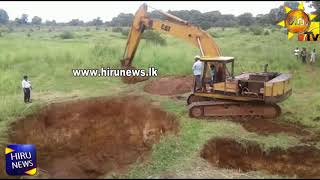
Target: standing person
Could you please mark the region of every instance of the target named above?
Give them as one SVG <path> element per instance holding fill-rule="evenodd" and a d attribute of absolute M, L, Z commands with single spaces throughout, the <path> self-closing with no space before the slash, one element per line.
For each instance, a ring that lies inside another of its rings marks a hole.
<path fill-rule="evenodd" d="M 305 46 L 301 52 L 301 56 L 303 64 L 304 63 L 306 63 L 307 52 Z"/>
<path fill-rule="evenodd" d="M 210 65 L 211 73 L 211 79 L 210 83 L 211 81 L 210 86 L 213 87 L 213 85 L 215 82 L 216 71 L 215 66 L 216 65 L 212 64 Z"/>
<path fill-rule="evenodd" d="M 297 60 L 299 59 L 300 51 L 298 47 L 296 47 L 296 49 L 294 51 L 294 55 L 296 56 Z"/>
<path fill-rule="evenodd" d="M 316 52 L 315 48 L 314 48 L 311 53 L 310 62 L 310 64 L 314 64 L 316 60 Z"/>
<path fill-rule="evenodd" d="M 27 103 L 31 103 L 30 98 L 31 89 L 32 89 L 30 81 L 28 80 L 28 76 L 25 75 L 23 78 L 22 82 L 22 86 L 24 94 L 24 102 Z"/>
<path fill-rule="evenodd" d="M 200 60 L 200 56 L 195 56 L 195 61 L 192 67 L 193 72 L 195 79 L 195 87 L 196 91 L 200 90 L 201 88 L 201 80 L 202 66 L 202 62 Z"/>

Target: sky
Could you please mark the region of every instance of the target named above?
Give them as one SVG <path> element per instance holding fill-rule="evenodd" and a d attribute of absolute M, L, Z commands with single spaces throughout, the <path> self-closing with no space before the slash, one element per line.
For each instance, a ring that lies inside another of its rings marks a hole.
<path fill-rule="evenodd" d="M 255 16 L 258 14 L 264 14 L 269 13 L 270 9 L 280 7 L 278 6 L 283 5 L 283 1 L 216 1 L 141 1 L 0 1 L 0 9 L 6 10 L 9 16 L 10 20 L 14 20 L 16 17 L 20 17 L 24 13 L 29 15 L 29 21 L 33 16 L 37 16 L 41 17 L 43 21 L 55 19 L 58 22 L 67 22 L 73 19 L 78 19 L 86 21 L 84 22 L 90 21 L 95 18 L 99 17 L 104 21 L 109 21 L 120 13 L 135 13 L 136 11 L 142 3 L 146 3 L 151 7 L 165 11 L 172 10 L 191 10 L 193 9 L 198 10 L 203 13 L 204 12 L 219 10 L 223 14 L 230 14 L 239 15 L 246 12 L 250 12 Z M 306 11 L 308 13 L 313 10 L 305 5 Z"/>

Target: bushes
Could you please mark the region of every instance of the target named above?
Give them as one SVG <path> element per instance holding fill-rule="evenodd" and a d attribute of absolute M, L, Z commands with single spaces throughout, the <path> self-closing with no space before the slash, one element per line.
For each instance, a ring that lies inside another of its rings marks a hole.
<path fill-rule="evenodd" d="M 269 30 L 265 30 L 264 33 L 264 35 L 270 35 L 270 34 Z"/>
<path fill-rule="evenodd" d="M 129 29 L 123 29 L 122 28 L 121 33 L 123 36 L 128 36 L 129 32 Z"/>
<path fill-rule="evenodd" d="M 239 30 L 241 32 L 239 33 L 244 33 L 248 32 L 248 29 L 245 27 L 241 26 Z"/>
<path fill-rule="evenodd" d="M 114 27 L 113 29 L 112 27 L 112 32 L 120 33 L 124 36 L 128 36 L 129 32 L 129 29 L 131 28 L 124 28 L 118 27 Z M 106 30 L 107 32 L 107 29 Z"/>
<path fill-rule="evenodd" d="M 150 30 L 145 30 L 141 38 L 146 40 L 147 42 L 151 42 L 162 46 L 166 45 L 166 41 L 160 34 L 160 33 Z M 123 28 L 117 27 L 112 29 L 113 32 L 120 32 L 121 34 L 122 35 L 127 37 L 129 33 L 130 29 L 131 28 Z"/>
<path fill-rule="evenodd" d="M 114 27 L 113 29 L 112 27 L 112 32 L 120 32 L 121 33 L 122 32 L 122 28 L 120 27 Z"/>
<path fill-rule="evenodd" d="M 9 27 L 8 30 L 9 33 L 14 32 L 14 29 L 11 27 Z"/>
<path fill-rule="evenodd" d="M 9 33 L 14 32 L 14 29 L 11 27 L 2 27 L 4 28 L 0 28 L 0 31 L 3 33 Z"/>
<path fill-rule="evenodd" d="M 0 37 L 4 36 L 6 34 L 13 32 L 13 28 L 11 27 L 2 27 L 4 28 L 0 27 Z"/>
<path fill-rule="evenodd" d="M 0 37 L 2 37 L 5 32 L 5 30 L 4 29 L 0 29 Z"/>
<path fill-rule="evenodd" d="M 142 38 L 146 40 L 148 42 L 150 42 L 161 45 L 162 46 L 166 45 L 166 40 L 162 37 L 161 37 L 160 33 L 149 30 L 147 30 L 142 34 Z"/>
<path fill-rule="evenodd" d="M 208 31 L 209 35 L 214 38 L 218 38 L 219 36 L 217 32 L 212 31 Z"/>
<path fill-rule="evenodd" d="M 262 27 L 256 26 L 252 26 L 251 25 L 250 30 L 254 35 L 262 35 L 262 34 L 264 31 Z"/>
<path fill-rule="evenodd" d="M 58 36 L 62 39 L 73 39 L 74 37 L 74 35 L 69 31 L 64 31 L 63 33 Z"/>
<path fill-rule="evenodd" d="M 270 35 L 270 31 L 269 29 L 265 30 L 262 27 L 258 26 L 254 25 L 256 26 L 250 26 L 249 29 L 243 26 L 239 28 L 240 33 L 245 33 L 249 31 L 253 33 L 255 35 Z M 272 29 L 270 30 L 273 32 L 276 30 Z"/>

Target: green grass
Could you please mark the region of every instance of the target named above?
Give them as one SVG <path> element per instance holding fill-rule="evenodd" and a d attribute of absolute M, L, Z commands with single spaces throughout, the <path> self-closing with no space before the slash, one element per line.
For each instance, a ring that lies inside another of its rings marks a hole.
<path fill-rule="evenodd" d="M 118 66 L 127 40 L 121 34 L 103 30 L 97 31 L 92 28 L 89 32 L 84 29 L 71 28 L 66 29 L 73 32 L 74 38 L 64 40 L 58 37 L 64 30 L 60 27 L 51 33 L 44 29 L 32 32 L 29 38 L 26 32 L 19 31 L 11 33 L 7 33 L 0 37 L 0 127 L 1 143 L 5 143 L 8 131 L 8 124 L 17 118 L 36 111 L 43 105 L 56 100 L 69 100 L 75 95 L 79 98 L 94 96 L 99 96 L 124 94 L 140 94 L 160 102 L 163 108 L 177 115 L 180 125 L 180 131 L 178 136 L 170 136 L 162 138 L 159 144 L 154 145 L 149 162 L 142 164 L 133 164 L 127 174 L 121 176 L 132 178 L 143 178 L 160 175 L 164 172 L 190 167 L 198 157 L 198 153 L 205 142 L 212 137 L 230 137 L 239 140 L 250 140 L 259 142 L 266 149 L 276 146 L 285 148 L 299 144 L 299 139 L 285 134 L 279 134 L 264 136 L 248 132 L 238 124 L 226 121 L 204 122 L 188 118 L 185 104 L 181 102 L 176 102 L 166 97 L 155 96 L 142 92 L 143 84 L 131 85 L 123 84 L 120 79 L 107 77 L 103 78 L 76 78 L 72 76 L 71 69 L 78 68 L 88 68 L 113 67 Z M 295 47 L 316 47 L 315 43 L 300 42 L 293 40 L 287 40 L 287 35 L 279 31 L 272 32 L 267 36 L 263 35 L 257 36 L 249 32 L 241 34 L 238 28 L 228 28 L 224 31 L 217 29 L 210 29 L 217 35 L 214 39 L 222 50 L 222 55 L 236 57 L 235 73 L 246 71 L 262 71 L 264 64 L 268 63 L 270 71 L 288 72 L 292 74 L 293 95 L 287 100 L 280 104 L 283 110 L 283 114 L 278 120 L 303 124 L 316 130 L 320 130 L 320 121 L 314 121 L 320 114 L 320 81 L 318 77 L 320 64 L 318 59 L 316 66 L 304 65 L 295 59 L 292 52 Z M 198 49 L 183 41 L 163 34 L 167 41 L 167 46 L 158 46 L 142 40 L 140 44 L 133 65 L 144 69 L 151 66 L 158 68 L 159 75 L 190 75 L 194 56 L 200 54 Z M 24 74 L 28 74 L 34 88 L 33 95 L 36 99 L 32 105 L 25 105 L 22 100 L 21 79 Z M 319 48 L 316 54 L 320 54 Z"/>

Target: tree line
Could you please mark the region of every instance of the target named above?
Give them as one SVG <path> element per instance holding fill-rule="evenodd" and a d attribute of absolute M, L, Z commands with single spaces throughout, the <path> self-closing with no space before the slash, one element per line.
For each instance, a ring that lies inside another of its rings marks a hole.
<path fill-rule="evenodd" d="M 218 11 L 213 11 L 202 13 L 197 10 L 190 10 L 168 11 L 168 13 L 172 14 L 180 18 L 190 22 L 195 25 L 199 26 L 204 29 L 208 29 L 211 27 L 230 27 L 239 26 L 264 25 L 274 25 L 284 19 L 286 15 L 284 11 L 284 5 L 285 5 L 293 9 L 297 9 L 299 3 L 295 1 L 288 1 L 282 5 L 277 8 L 271 9 L 268 14 L 259 14 L 255 17 L 250 13 L 244 13 L 238 16 L 235 16 L 231 14 L 222 14 Z M 59 25 L 82 26 L 102 26 L 102 25 L 114 27 L 127 27 L 131 25 L 134 15 L 130 13 L 121 13 L 116 17 L 112 18 L 112 20 L 103 22 L 99 16 L 91 21 L 85 22 L 79 19 L 73 19 L 66 23 L 58 23 L 54 20 L 50 21 L 48 20 L 43 22 L 41 17 L 35 16 L 29 20 L 28 14 L 22 14 L 21 17 L 17 18 L 13 21 L 9 21 L 9 17 L 6 11 L 0 8 L 0 24 L 4 24 L 27 25 L 25 24 L 38 25 L 44 24 L 47 25 Z M 320 1 L 314 1 L 310 4 L 315 8 L 319 19 L 320 15 Z M 149 12 L 150 17 L 154 18 L 165 19 L 163 15 L 156 11 Z"/>

